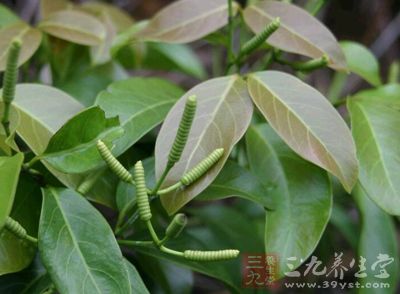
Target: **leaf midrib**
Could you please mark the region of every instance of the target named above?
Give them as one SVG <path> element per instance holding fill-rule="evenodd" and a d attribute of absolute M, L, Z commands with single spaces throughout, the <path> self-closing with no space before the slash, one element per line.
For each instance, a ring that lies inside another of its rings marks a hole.
<path fill-rule="evenodd" d="M 169 104 L 173 103 L 177 101 L 177 99 L 172 99 L 168 100 L 164 100 L 161 102 L 156 103 L 146 107 L 135 113 L 126 120 L 122 125 L 123 126 L 130 124 L 136 119 L 147 112 L 152 110 L 163 106 Z"/>
<path fill-rule="evenodd" d="M 222 184 L 211 184 L 210 187 L 211 188 L 223 189 L 224 190 L 233 191 L 233 194 L 229 195 L 232 196 L 240 196 L 234 193 L 245 195 L 254 199 L 255 198 L 261 198 L 261 195 L 257 195 L 246 191 L 236 187 L 224 185 Z M 232 193 L 231 191 L 230 193 Z"/>
<path fill-rule="evenodd" d="M 95 146 L 95 144 L 98 140 L 103 138 L 105 137 L 114 131 L 115 131 L 122 128 L 119 126 L 114 126 L 116 127 L 111 127 L 100 132 L 96 137 L 89 141 L 88 142 L 80 143 L 74 147 L 58 151 L 46 153 L 45 151 L 41 156 L 40 154 L 39 158 L 44 160 L 65 155 L 72 153 L 83 151 Z"/>
<path fill-rule="evenodd" d="M 320 139 L 314 134 L 313 130 L 309 128 L 302 118 L 297 115 L 295 111 L 290 107 L 281 99 L 278 98 L 279 96 L 261 80 L 261 79 L 254 75 L 252 75 L 252 78 L 256 80 L 260 86 L 264 86 L 265 85 L 265 87 L 272 95 L 271 94 L 273 101 L 277 100 L 284 105 L 293 116 L 298 119 L 307 131 L 307 134 L 311 134 L 316 141 L 320 144 L 329 156 L 330 158 L 335 164 L 338 169 L 339 172 L 342 179 L 345 179 L 343 172 L 340 166 L 332 155 L 330 151 Z M 334 172 L 329 168 L 328 170 L 328 168 L 324 162 L 321 162 L 324 164 L 324 168 L 325 168 L 332 173 Z M 308 145 L 311 147 L 310 144 L 310 140 L 307 140 Z M 319 161 L 321 161 L 319 158 L 318 156 Z"/>
<path fill-rule="evenodd" d="M 288 209 L 290 212 L 288 216 L 288 222 L 292 224 L 293 214 L 293 206 L 290 200 L 292 196 L 289 187 L 286 173 L 279 156 L 276 152 L 273 146 L 269 144 L 269 142 L 262 135 L 258 129 L 254 127 L 253 129 L 254 133 L 258 136 L 260 140 L 264 142 L 267 147 L 272 154 L 281 172 L 281 176 L 283 177 L 284 181 L 284 188 L 286 195 L 286 204 L 287 202 L 289 207 Z M 285 239 L 286 239 L 285 245 L 283 249 L 283 252 L 287 252 L 287 248 L 289 243 L 288 240 L 292 238 L 292 232 L 293 228 L 291 225 L 287 231 Z M 268 217 L 268 213 L 273 213 L 267 211 L 266 214 L 265 230 L 265 234 L 264 238 L 266 242 L 268 237 L 267 235 L 268 227 L 268 223 L 267 219 Z"/>
<path fill-rule="evenodd" d="M 43 21 L 39 26 L 39 27 L 44 29 L 47 28 L 45 27 L 58 29 L 63 28 L 67 29 L 67 31 L 70 31 L 79 33 L 87 37 L 89 37 L 95 40 L 100 42 L 104 41 L 104 36 L 102 37 L 98 36 L 94 33 L 90 33 L 87 31 L 79 30 L 79 28 L 73 27 L 69 25 L 61 25 L 60 23 L 52 21 Z"/>
<path fill-rule="evenodd" d="M 263 141 L 270 151 L 275 159 L 281 171 L 282 176 L 284 179 L 285 186 L 284 186 L 287 196 L 288 210 L 290 211 L 289 215 L 286 214 L 289 223 L 293 223 L 293 216 L 296 212 L 296 208 L 291 201 L 292 197 L 292 193 L 290 191 L 289 187 L 286 173 L 284 168 L 281 162 L 281 156 L 278 155 L 273 146 L 269 144 L 268 140 L 264 138 L 259 129 L 254 127 L 253 129 L 254 133 L 258 136 L 261 141 Z M 290 226 L 287 232 L 286 237 L 286 241 L 282 252 L 287 252 L 287 248 L 291 243 L 287 241 L 294 238 L 292 236 L 293 226 Z M 268 221 L 266 220 L 265 225 L 265 240 L 267 240 Z M 317 245 L 315 244 L 314 248 L 310 250 L 310 253 L 308 253 L 308 257 Z M 328 223 L 327 221 L 322 232 L 324 231 Z M 332 212 L 330 208 L 329 214 Z M 274 212 L 266 212 L 266 214 Z M 266 215 L 266 219 L 269 217 Z M 321 233 L 319 236 L 323 235 Z M 331 196 L 330 201 L 331 203 Z"/>
<path fill-rule="evenodd" d="M 79 255 L 86 270 L 87 274 L 90 278 L 97 291 L 97 293 L 101 294 L 101 292 L 96 283 L 93 276 L 89 266 L 86 261 L 83 255 L 82 254 L 81 250 L 77 241 L 75 238 L 67 218 L 64 213 L 61 205 L 59 201 L 53 188 L 49 188 L 57 205 L 61 215 L 64 220 L 65 225 L 69 233 L 71 239 L 75 248 Z"/>
<path fill-rule="evenodd" d="M 378 143 L 378 141 L 375 134 L 374 129 L 371 122 L 368 118 L 367 114 L 365 110 L 362 106 L 361 103 L 353 102 L 352 103 L 354 106 L 358 108 L 363 116 L 367 126 L 373 139 L 372 141 L 373 141 L 379 156 L 379 161 L 381 164 L 383 168 L 385 175 L 385 177 L 391 188 L 393 193 L 397 194 L 394 186 L 391 179 L 390 174 L 385 164 L 385 161 L 383 157 L 383 153 Z"/>
<path fill-rule="evenodd" d="M 166 34 L 175 30 L 179 29 L 192 23 L 194 23 L 200 19 L 208 17 L 221 11 L 227 9 L 227 1 L 222 7 L 218 7 L 215 9 L 207 12 L 196 17 L 190 19 L 179 24 L 180 25 L 173 26 L 165 30 L 157 32 L 156 34 L 153 34 L 153 37 L 158 37 L 161 35 Z M 150 26 L 152 24 L 149 24 L 149 28 Z"/>

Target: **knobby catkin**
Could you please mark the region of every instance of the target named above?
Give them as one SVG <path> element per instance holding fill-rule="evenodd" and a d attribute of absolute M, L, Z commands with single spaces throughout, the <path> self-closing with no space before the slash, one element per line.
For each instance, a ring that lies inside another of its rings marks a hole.
<path fill-rule="evenodd" d="M 185 106 L 180 123 L 175 139 L 168 157 L 168 165 L 171 166 L 177 162 L 180 158 L 187 141 L 188 136 L 192 125 L 193 120 L 195 115 L 197 102 L 196 100 L 196 96 L 192 95 L 187 98 Z"/>
<path fill-rule="evenodd" d="M 235 258 L 239 255 L 239 251 L 234 249 L 226 249 L 228 250 L 208 251 L 204 251 L 188 250 L 184 251 L 184 257 L 187 259 L 195 261 L 214 261 L 231 259 Z"/>
<path fill-rule="evenodd" d="M 27 237 L 27 233 L 25 229 L 16 221 L 9 217 L 7 217 L 5 225 L 5 229 L 6 228 L 16 236 L 20 238 L 20 239 L 24 239 Z"/>
<path fill-rule="evenodd" d="M 3 91 L 2 95 L 4 103 L 11 103 L 14 98 L 15 94 L 15 86 L 17 81 L 18 69 L 18 59 L 21 46 L 21 39 L 14 39 L 9 47 L 6 68 L 3 80 Z"/>
<path fill-rule="evenodd" d="M 265 27 L 263 31 L 262 31 L 247 42 L 244 44 L 240 53 L 241 57 L 249 54 L 256 49 L 262 45 L 268 38 L 270 36 L 280 27 L 280 18 L 276 18 L 275 20 L 270 23 Z"/>
<path fill-rule="evenodd" d="M 134 169 L 134 177 L 136 185 L 136 194 L 138 207 L 140 218 L 141 220 L 146 221 L 150 220 L 152 216 L 149 203 L 146 186 L 145 179 L 144 169 L 141 161 L 139 161 L 135 164 Z"/>
<path fill-rule="evenodd" d="M 184 174 L 180 181 L 181 181 L 181 183 L 187 186 L 193 183 L 194 182 L 206 173 L 213 165 L 217 163 L 219 159 L 223 156 L 224 151 L 223 147 L 218 149 L 214 150 L 208 157 L 201 161 L 201 162 L 188 172 Z"/>
<path fill-rule="evenodd" d="M 132 182 L 133 178 L 129 171 L 127 171 L 117 159 L 113 156 L 111 152 L 105 144 L 100 140 L 97 143 L 97 148 L 101 156 L 106 163 L 112 171 L 114 173 L 122 180 L 126 182 Z"/>

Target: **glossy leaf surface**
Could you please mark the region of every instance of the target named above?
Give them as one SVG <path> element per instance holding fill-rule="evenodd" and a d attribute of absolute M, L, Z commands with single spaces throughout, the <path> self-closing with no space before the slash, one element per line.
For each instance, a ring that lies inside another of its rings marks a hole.
<path fill-rule="evenodd" d="M 266 71 L 252 74 L 248 78 L 249 91 L 255 103 L 270 124 L 285 142 L 297 153 L 304 158 L 327 170 L 338 178 L 347 191 L 351 191 L 357 179 L 358 169 L 355 147 L 351 134 L 345 122 L 323 95 L 300 80 L 288 74 L 276 71 Z"/>
<path fill-rule="evenodd" d="M 39 155 L 44 152 L 52 136 L 71 118 L 77 113 L 83 109 L 83 106 L 70 96 L 63 92 L 55 88 L 48 86 L 36 84 L 18 84 L 16 90 L 16 95 L 13 103 L 12 112 L 18 115 L 11 115 L 11 129 L 16 128 L 17 133 L 33 152 L 34 154 Z M 111 178 L 109 177 L 110 181 L 100 183 L 100 188 L 96 186 L 92 193 L 86 196 L 95 201 L 113 207 L 114 201 L 114 192 Z M 76 188 L 84 180 L 87 175 L 70 175 L 63 173 L 57 171 L 47 164 L 46 166 L 62 183 L 71 188 Z"/>
<path fill-rule="evenodd" d="M 340 45 L 345 55 L 349 70 L 354 73 L 358 75 L 367 81 L 374 86 L 379 86 L 381 83 L 379 66 L 378 61 L 374 55 L 366 47 L 361 44 L 355 42 L 347 41 L 341 41 Z"/>
<path fill-rule="evenodd" d="M 180 88 L 169 82 L 158 78 L 131 78 L 129 79 L 115 82 L 108 87 L 106 91 L 101 92 L 98 96 L 96 102 L 105 112 L 108 117 L 119 116 L 121 124 L 125 132 L 123 136 L 115 141 L 115 147 L 112 152 L 116 155 L 119 155 L 130 147 L 144 135 L 165 119 L 164 118 L 172 106 L 183 92 Z"/>
<path fill-rule="evenodd" d="M 71 119 L 58 131 L 54 135 L 51 139 L 44 153 L 41 157 L 53 167 L 62 172 L 67 173 L 82 173 L 105 164 L 96 147 L 97 141 L 100 140 L 112 147 L 112 142 L 123 134 L 123 130 L 119 126 L 119 122 L 117 117 L 111 118 L 106 118 L 104 111 L 97 107 L 92 107 L 80 113 Z"/>
<path fill-rule="evenodd" d="M 106 36 L 106 30 L 102 23 L 94 17 L 86 13 L 75 10 L 63 10 L 52 13 L 45 19 L 39 23 L 39 28 L 47 33 L 51 35 L 77 44 L 93 46 L 94 45 L 100 45 Z"/>
<path fill-rule="evenodd" d="M 219 29 L 227 24 L 228 20 L 228 2 L 224 0 L 180 0 L 169 5 L 156 14 L 149 22 L 147 26 L 136 36 L 138 39 L 174 43 L 185 43 L 197 40 Z M 235 12 L 237 9 L 237 5 L 234 5 Z"/>
<path fill-rule="evenodd" d="M 335 69 L 342 70 L 346 70 L 346 62 L 345 57 L 337 41 L 331 32 L 319 21 L 304 10 L 297 6 L 287 3 L 275 1 L 264 0 L 249 6 L 244 10 L 244 18 L 246 23 L 252 30 L 256 34 L 262 31 L 266 25 L 278 17 L 280 18 L 280 28 L 268 38 L 267 42 L 273 46 L 286 51 L 303 55 L 313 58 L 321 58 L 325 53 L 329 58 L 329 66 Z"/>
<path fill-rule="evenodd" d="M 74 191 L 66 189 L 47 188 L 43 190 L 43 204 L 39 230 L 39 249 L 41 258 L 58 290 L 62 293 L 131 293 L 129 278 L 123 257 L 109 225 L 99 212 L 86 200 Z"/>
<path fill-rule="evenodd" d="M 223 157 L 208 171 L 206 175 L 182 191 L 172 192 L 161 197 L 162 204 L 169 213 L 175 212 L 205 189 L 219 173 L 229 155 L 232 148 L 244 134 L 250 122 L 253 109 L 252 103 L 247 91 L 246 83 L 236 75 L 209 80 L 196 86 L 187 92 L 175 105 L 168 114 L 157 138 L 155 154 L 156 162 L 156 177 L 159 178 L 165 168 L 169 151 L 175 138 L 187 97 L 195 94 L 197 98 L 197 109 L 186 146 L 180 160 L 173 168 L 167 176 L 164 186 L 169 186 L 179 181 L 182 175 L 192 168 L 217 148 L 224 148 Z"/>
<path fill-rule="evenodd" d="M 276 210 L 266 211 L 265 236 L 265 250 L 267 254 L 275 254 L 279 255 L 279 261 L 277 277 L 283 277 L 284 273 L 290 271 L 286 264 L 288 257 L 296 257 L 296 260 L 290 262 L 296 268 L 301 264 L 301 260 L 306 260 L 313 252 L 320 240 L 330 217 L 332 205 L 332 193 L 330 181 L 326 173 L 322 170 L 299 157 L 279 138 L 272 128 L 265 124 L 250 127 L 246 137 L 247 149 L 250 167 L 254 174 L 258 176 L 260 181 L 275 188 L 269 192 L 278 200 Z"/>
<path fill-rule="evenodd" d="M 348 99 L 348 107 L 351 117 L 352 131 L 357 147 L 357 154 L 360 165 L 360 181 L 369 196 L 384 210 L 389 214 L 400 215 L 400 176 L 399 172 L 400 166 L 399 158 L 400 150 L 400 138 L 398 135 L 400 128 L 400 100 L 396 97 L 392 97 L 372 96 L 356 97 Z"/>

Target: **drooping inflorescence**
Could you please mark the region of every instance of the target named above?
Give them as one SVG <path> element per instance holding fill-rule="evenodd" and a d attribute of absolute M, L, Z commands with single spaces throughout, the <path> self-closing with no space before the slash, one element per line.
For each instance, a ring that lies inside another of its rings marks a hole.
<path fill-rule="evenodd" d="M 235 258 L 239 255 L 240 251 L 233 249 L 225 249 L 227 250 L 209 251 L 187 250 L 184 251 L 184 258 L 195 261 L 215 261 L 231 259 Z"/>
<path fill-rule="evenodd" d="M 191 184 L 197 180 L 207 172 L 213 165 L 217 163 L 219 159 L 223 156 L 224 152 L 224 148 L 219 148 L 215 150 L 211 153 L 211 154 L 192 169 L 183 175 L 180 181 L 182 184 L 187 186 Z"/>
<path fill-rule="evenodd" d="M 140 219 L 144 221 L 148 221 L 150 220 L 152 216 L 149 203 L 146 186 L 145 179 L 144 169 L 141 161 L 139 161 L 135 164 L 134 169 L 134 177 L 136 185 L 136 194 L 138 207 L 140 218 Z"/>
<path fill-rule="evenodd" d="M 185 106 L 179 126 L 175 139 L 168 157 L 168 161 L 167 165 L 171 167 L 179 160 L 182 154 L 184 148 L 186 144 L 189 133 L 192 125 L 193 119 L 195 115 L 197 102 L 195 95 L 192 95 L 187 98 Z"/>
<path fill-rule="evenodd" d="M 106 163 L 113 172 L 122 180 L 126 182 L 132 182 L 133 178 L 129 171 L 125 169 L 121 163 L 113 156 L 111 152 L 105 144 L 100 139 L 97 143 L 97 148 L 101 156 Z"/>

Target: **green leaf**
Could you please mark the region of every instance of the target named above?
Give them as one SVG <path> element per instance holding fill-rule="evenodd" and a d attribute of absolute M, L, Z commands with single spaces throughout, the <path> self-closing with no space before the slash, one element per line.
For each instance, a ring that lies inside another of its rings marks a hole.
<path fill-rule="evenodd" d="M 183 174 L 195 166 L 217 148 L 224 148 L 224 156 L 207 172 L 207 176 L 203 177 L 185 189 L 164 195 L 161 199 L 163 205 L 169 214 L 174 213 L 204 190 L 214 179 L 218 175 L 234 146 L 244 134 L 250 122 L 253 111 L 253 106 L 249 97 L 245 81 L 236 75 L 217 78 L 202 83 L 189 90 L 175 105 L 169 113 L 161 129 L 156 142 L 155 156 L 156 160 L 156 174 L 157 180 L 162 175 L 167 162 L 168 154 L 171 149 L 180 121 L 187 97 L 197 95 L 197 109 L 185 149 L 182 154 L 181 159 L 172 169 L 167 176 L 163 186 L 167 187 L 178 182 Z"/>
<path fill-rule="evenodd" d="M 183 0 L 172 3 L 160 11 L 152 18 L 144 29 L 138 33 L 137 38 L 148 41 L 155 41 L 171 43 L 188 43 L 199 39 L 225 26 L 228 22 L 228 2 L 225 0 Z M 238 7 L 235 3 L 233 7 L 236 14 Z"/>
<path fill-rule="evenodd" d="M 267 42 L 271 45 L 285 51 L 299 54 L 314 58 L 321 58 L 325 53 L 329 58 L 329 66 L 334 69 L 339 70 L 346 70 L 346 62 L 345 57 L 336 39 L 330 31 L 320 22 L 306 11 L 292 4 L 282 2 L 265 0 L 249 6 L 244 11 L 244 18 L 246 23 L 255 34 L 260 33 L 265 27 L 269 23 L 277 17 L 280 17 L 280 28 L 268 38 Z"/>
<path fill-rule="evenodd" d="M 129 293 L 136 293 L 145 294 L 149 293 L 149 292 L 146 287 L 138 272 L 134 266 L 128 260 L 124 259 L 124 265 L 127 270 L 130 284 L 131 288 L 131 292 Z"/>
<path fill-rule="evenodd" d="M 20 19 L 19 17 L 6 6 L 2 4 L 0 4 L 0 28 L 7 26 L 19 21 Z"/>
<path fill-rule="evenodd" d="M 18 22 L 16 23 L 5 27 L 0 30 L 0 71 L 4 71 L 6 66 L 6 62 L 8 53 L 8 49 L 12 40 L 16 37 L 20 38 L 22 42 L 22 45 L 18 61 L 18 67 L 24 63 L 35 53 L 38 48 L 40 44 L 42 39 L 42 35 L 40 31 L 31 27 L 23 22 Z"/>
<path fill-rule="evenodd" d="M 348 107 L 351 117 L 352 132 L 357 146 L 357 154 L 360 166 L 360 173 L 359 180 L 366 191 L 373 201 L 389 214 L 400 215 L 400 163 L 398 159 L 400 152 L 400 139 L 399 135 L 400 127 L 400 100 L 396 97 L 379 97 L 370 96 L 358 98 L 356 97 L 348 99 Z"/>
<path fill-rule="evenodd" d="M 209 187 L 199 194 L 196 200 L 213 200 L 222 199 L 234 196 L 249 200 L 261 205 L 266 208 L 273 209 L 277 200 L 273 198 L 269 195 L 269 192 L 272 188 L 272 186 L 269 187 L 263 186 L 263 182 L 260 182 L 257 177 L 250 172 L 233 161 L 227 161 L 227 162 L 219 174 Z"/>
<path fill-rule="evenodd" d="M 276 208 L 272 211 L 266 211 L 265 240 L 265 253 L 275 253 L 279 255 L 278 278 L 283 276 L 285 272 L 293 270 L 287 268 L 286 263 L 288 257 L 298 257 L 292 264 L 297 267 L 312 254 L 322 236 L 330 217 L 332 205 L 332 192 L 329 178 L 325 172 L 302 159 L 289 149 L 286 145 L 276 134 L 271 127 L 265 124 L 252 126 L 246 135 L 247 148 L 250 167 L 254 174 L 258 176 L 259 180 L 275 187 L 270 193 L 279 200 Z"/>
<path fill-rule="evenodd" d="M 119 116 L 121 124 L 125 132 L 123 136 L 114 142 L 116 147 L 112 150 L 114 155 L 120 155 L 156 126 L 163 121 L 166 115 L 179 96 L 183 93 L 181 89 L 168 81 L 156 78 L 132 78 L 115 82 L 108 87 L 106 91 L 102 91 L 97 97 L 96 102 L 105 112 L 107 116 Z"/>
<path fill-rule="evenodd" d="M 13 207 L 10 216 L 21 224 L 26 230 L 29 235 L 36 237 L 37 233 L 41 202 L 40 188 L 35 181 L 30 177 L 23 177 L 21 174 L 15 194 L 15 198 Z M 26 241 L 19 238 L 7 230 L 3 230 L 0 236 L 0 274 L 11 273 L 20 271 L 28 266 L 31 262 L 35 255 L 36 248 Z M 6 173 L 13 171 L 8 169 Z M 22 165 L 22 160 L 18 164 Z"/>
<path fill-rule="evenodd" d="M 36 155 L 42 154 L 45 150 L 51 137 L 71 118 L 77 113 L 82 110 L 83 106 L 70 96 L 55 88 L 37 84 L 18 84 L 16 88 L 16 95 L 12 105 L 11 125 L 11 129 L 16 128 L 17 133 L 21 138 Z M 88 197 L 97 202 L 113 207 L 115 191 L 111 181 L 105 181 L 103 180 L 92 190 Z M 76 188 L 87 176 L 86 174 L 80 175 L 69 175 L 57 171 L 44 162 L 48 170 L 59 179 L 62 183 L 71 188 Z"/>
<path fill-rule="evenodd" d="M 370 283 L 372 285 L 376 283 L 390 283 L 390 288 L 384 288 L 375 289 L 366 287 L 359 290 L 358 293 L 395 293 L 398 285 L 399 277 L 399 266 L 400 268 L 398 249 L 398 243 L 396 235 L 396 229 L 392 219 L 383 211 L 367 196 L 366 192 L 359 183 L 354 190 L 353 196 L 360 210 L 361 220 L 362 226 L 358 250 L 358 254 L 366 259 L 366 271 L 367 277 L 363 278 L 359 278 L 359 282 L 363 284 Z M 387 265 L 384 269 L 390 276 L 386 278 L 378 278 L 375 276 L 380 274 L 382 270 L 379 264 L 374 270 L 371 268 L 376 261 L 379 255 L 388 255 L 388 258 L 392 259 L 391 263 Z"/>
<path fill-rule="evenodd" d="M 384 101 L 385 104 L 390 101 L 394 101 L 396 104 L 399 100 L 400 90 L 400 84 L 387 84 L 389 85 L 385 85 L 371 89 L 363 90 L 354 95 L 366 99 L 373 99 L 379 103 Z"/>
<path fill-rule="evenodd" d="M 348 67 L 350 71 L 358 75 L 367 81 L 374 86 L 379 86 L 381 83 L 380 75 L 379 66 L 377 59 L 369 49 L 362 45 L 358 43 L 349 41 L 341 41 L 340 45 L 345 55 Z"/>
<path fill-rule="evenodd" d="M 11 124 L 17 125 L 17 133 L 33 151 L 36 154 L 42 153 L 45 149 L 51 137 L 65 122 L 82 109 L 82 106 L 71 97 L 58 89 L 43 85 L 35 84 L 17 84 L 16 93 L 13 103 L 13 109 L 19 113 L 19 121 L 11 121 Z"/>
<path fill-rule="evenodd" d="M 119 125 L 119 121 L 117 117 L 111 118 L 106 118 L 103 110 L 98 107 L 91 107 L 71 118 L 60 130 L 59 129 L 51 139 L 44 153 L 40 158 L 44 160 L 57 170 L 66 173 L 82 173 L 103 165 L 104 162 L 99 153 L 96 146 L 97 141 L 101 140 L 109 145 L 117 138 L 123 135 L 123 130 Z"/>
<path fill-rule="evenodd" d="M 19 153 L 12 157 L 0 157 L 0 180 L 1 184 L 0 189 L 1 200 L 0 207 L 0 230 L 2 229 L 11 211 L 13 205 L 14 199 L 19 177 L 20 170 L 24 159 L 23 153 Z"/>
<path fill-rule="evenodd" d="M 45 19 L 39 23 L 38 27 L 45 32 L 51 35 L 70 42 L 88 46 L 99 45 L 104 41 L 106 34 L 106 30 L 102 23 L 94 17 L 86 13 L 75 10 L 60 10 L 52 13 Z"/>
<path fill-rule="evenodd" d="M 21 217 L 15 210 L 11 213 L 13 206 L 21 167 L 24 157 L 22 153 L 19 153 L 12 157 L 0 157 L 0 188 L 1 202 L 0 209 L 0 228 L 1 232 L 0 237 L 0 275 L 17 272 L 27 267 L 32 260 L 33 259 L 35 250 L 27 241 L 20 239 L 8 230 L 3 228 L 6 220 L 10 216 L 20 221 Z M 29 217 L 26 214 L 25 220 Z M 30 229 L 28 233 L 32 233 Z M 32 206 L 32 213 L 34 210 Z"/>
<path fill-rule="evenodd" d="M 253 74 L 248 77 L 249 92 L 257 106 L 273 128 L 288 145 L 297 153 L 304 158 L 325 169 L 337 177 L 347 191 L 351 191 L 357 180 L 358 168 L 355 147 L 351 134 L 346 124 L 338 113 L 322 94 L 298 79 L 288 74 L 276 71 L 266 71 Z"/>
<path fill-rule="evenodd" d="M 39 228 L 39 250 L 43 261 L 57 289 L 62 293 L 131 293 L 129 279 L 123 257 L 109 225 L 99 212 L 78 194 L 71 190 L 65 189 L 48 188 L 43 190 L 43 205 Z"/>
<path fill-rule="evenodd" d="M 172 71 L 177 70 L 190 75 L 199 79 L 204 79 L 206 75 L 205 69 L 196 55 L 191 48 L 185 45 L 179 44 L 157 43 L 151 42 L 147 44 L 147 51 L 146 56 L 141 66 L 145 68 L 158 69 Z"/>

